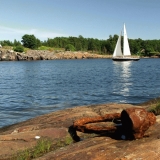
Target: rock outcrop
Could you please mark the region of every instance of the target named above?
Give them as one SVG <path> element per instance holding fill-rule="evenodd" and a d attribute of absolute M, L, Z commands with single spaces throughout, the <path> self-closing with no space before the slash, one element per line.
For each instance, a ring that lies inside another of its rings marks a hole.
<path fill-rule="evenodd" d="M 40 60 L 46 60 L 63 59 L 83 59 L 100 58 L 106 58 L 110 57 L 106 55 L 101 55 L 92 53 L 84 52 L 79 52 L 61 51 L 52 51 L 44 50 L 46 51 L 36 50 L 29 50 L 25 53 L 14 52 L 13 50 L 6 49 L 0 48 L 0 61 L 23 61 Z"/>
<path fill-rule="evenodd" d="M 16 52 L 15 52 L 12 50 L 0 49 L 0 61 L 13 61 L 17 60 L 17 56 Z"/>
<path fill-rule="evenodd" d="M 118 113 L 118 116 L 124 110 L 135 107 L 139 108 L 143 108 L 147 109 L 147 107 L 139 106 L 135 106 L 128 104 L 105 104 L 101 105 L 97 105 L 85 106 L 76 107 L 54 112 L 37 117 L 17 124 L 6 127 L 0 129 L 0 159 L 8 159 L 12 157 L 16 152 L 21 151 L 32 148 L 36 145 L 37 141 L 36 137 L 45 138 L 49 138 L 52 142 L 54 148 L 57 142 L 63 141 L 66 137 L 71 138 L 71 136 L 68 131 L 69 127 L 73 125 L 76 120 L 81 119 L 85 117 L 103 117 L 108 114 Z M 71 144 L 54 149 L 49 152 L 38 157 L 37 160 L 48 160 L 52 159 L 57 160 L 73 160 L 77 159 L 90 160 L 117 160 L 152 159 L 159 159 L 160 155 L 160 136 L 159 132 L 160 126 L 160 116 L 156 116 L 156 123 L 149 128 L 145 133 L 149 136 L 136 140 L 123 140 L 117 139 L 110 134 L 106 133 L 101 133 L 97 134 L 93 133 L 87 133 L 77 132 L 78 136 L 81 137 L 81 141 L 74 143 L 74 140 Z M 94 126 L 96 125 L 101 127 L 105 126 L 109 126 L 113 125 L 112 122 L 100 122 L 91 124 Z"/>

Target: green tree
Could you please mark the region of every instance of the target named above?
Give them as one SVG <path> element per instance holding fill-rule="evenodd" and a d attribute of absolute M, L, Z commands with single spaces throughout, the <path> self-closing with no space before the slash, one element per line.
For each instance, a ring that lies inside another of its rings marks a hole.
<path fill-rule="evenodd" d="M 141 44 L 136 41 L 132 39 L 129 39 L 129 43 L 130 49 L 132 54 L 140 54 L 140 53 L 142 49 L 142 48 Z"/>
<path fill-rule="evenodd" d="M 88 50 L 88 42 L 86 38 L 85 38 L 81 35 L 79 35 L 78 39 L 79 39 L 81 47 L 81 50 L 86 51 Z"/>
<path fill-rule="evenodd" d="M 153 51 L 152 47 L 148 46 L 145 48 L 145 56 L 151 56 L 153 54 L 151 52 Z"/>
<path fill-rule="evenodd" d="M 75 47 L 71 44 L 67 44 L 65 48 L 66 51 L 75 51 Z"/>
<path fill-rule="evenodd" d="M 22 44 L 20 42 L 15 39 L 14 38 L 14 42 L 13 45 L 16 46 L 20 46 Z"/>
<path fill-rule="evenodd" d="M 96 41 L 92 38 L 88 38 L 88 50 L 93 51 L 91 52 L 96 51 Z"/>
<path fill-rule="evenodd" d="M 8 40 L 5 40 L 0 42 L 2 46 L 13 46 L 13 42 L 12 42 Z"/>
<path fill-rule="evenodd" d="M 38 44 L 37 46 L 38 39 L 33 35 L 30 35 L 26 34 L 22 37 L 22 41 L 21 41 L 23 44 L 23 46 L 31 49 L 37 49 L 38 48 Z"/>
<path fill-rule="evenodd" d="M 36 42 L 37 48 L 41 46 L 42 46 L 42 42 L 38 39 L 36 39 Z"/>

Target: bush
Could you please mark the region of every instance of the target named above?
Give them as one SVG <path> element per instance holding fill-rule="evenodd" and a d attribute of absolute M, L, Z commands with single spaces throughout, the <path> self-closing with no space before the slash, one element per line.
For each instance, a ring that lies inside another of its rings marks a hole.
<path fill-rule="evenodd" d="M 19 52 L 24 52 L 24 47 L 20 45 L 18 47 L 17 45 L 14 49 L 14 51 Z"/>
<path fill-rule="evenodd" d="M 68 51 L 75 51 L 75 47 L 73 45 L 69 44 L 67 46 L 66 44 L 65 50 Z"/>

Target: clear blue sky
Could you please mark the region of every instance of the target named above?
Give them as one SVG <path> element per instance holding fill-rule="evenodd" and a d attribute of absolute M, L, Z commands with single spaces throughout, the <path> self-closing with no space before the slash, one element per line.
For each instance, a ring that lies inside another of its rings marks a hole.
<path fill-rule="evenodd" d="M 64 37 L 73 36 L 77 36 L 82 35 L 83 37 L 88 38 L 108 39 L 110 35 L 119 34 L 124 22 L 125 22 L 128 35 L 128 38 L 133 39 L 140 38 L 144 40 L 149 39 L 160 39 L 160 0 L 0 0 L 0 40 L 8 40 L 12 41 L 15 39 L 20 41 L 24 34 L 33 34 L 42 41 L 59 36 L 66 36 Z"/>

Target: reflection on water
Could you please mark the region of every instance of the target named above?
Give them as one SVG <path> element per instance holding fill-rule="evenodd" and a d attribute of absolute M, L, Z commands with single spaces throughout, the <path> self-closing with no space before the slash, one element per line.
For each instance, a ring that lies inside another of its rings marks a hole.
<path fill-rule="evenodd" d="M 129 61 L 124 61 L 126 62 L 114 62 L 113 69 L 113 73 L 115 78 L 113 86 L 113 91 L 115 94 L 122 95 L 125 97 L 125 96 L 129 96 L 130 94 L 130 89 L 132 85 L 133 81 L 131 79 L 131 75 L 132 75 L 131 71 L 131 67 L 133 62 Z M 124 99 L 119 102 L 121 102 L 125 103 L 127 101 Z"/>

